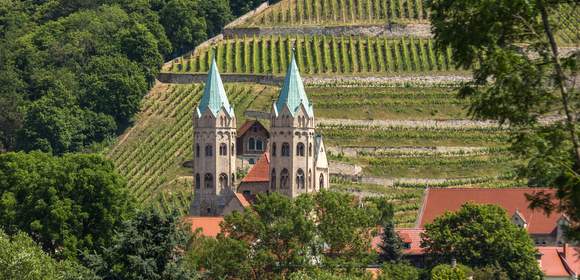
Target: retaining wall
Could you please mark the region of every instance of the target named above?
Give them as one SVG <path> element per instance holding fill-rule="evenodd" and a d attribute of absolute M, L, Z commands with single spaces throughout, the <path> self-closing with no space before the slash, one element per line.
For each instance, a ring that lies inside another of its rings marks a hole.
<path fill-rule="evenodd" d="M 238 74 L 221 74 L 222 81 L 225 82 L 235 83 L 238 82 L 247 82 L 264 84 L 271 85 L 280 85 L 283 83 L 284 77 L 275 76 L 269 75 L 260 75 Z M 165 73 L 161 73 L 156 77 L 160 82 L 165 83 L 185 84 L 206 82 L 207 78 L 207 74 L 189 74 Z"/>

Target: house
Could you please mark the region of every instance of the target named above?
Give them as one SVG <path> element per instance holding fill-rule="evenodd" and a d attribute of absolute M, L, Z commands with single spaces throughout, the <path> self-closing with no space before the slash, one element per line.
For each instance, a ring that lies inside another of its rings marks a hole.
<path fill-rule="evenodd" d="M 558 247 L 544 246 L 546 247 L 538 247 L 540 257 L 539 257 L 538 261 L 545 275 L 544 279 L 549 280 L 564 280 L 577 279 L 578 275 L 580 272 L 580 247 L 571 247 L 564 243 L 564 246 Z"/>
<path fill-rule="evenodd" d="M 237 133 L 236 144 L 237 148 L 236 152 L 238 156 L 249 161 L 250 164 L 254 164 L 264 152 L 268 150 L 270 134 L 263 124 L 257 120 L 248 120 L 238 129 Z"/>
<path fill-rule="evenodd" d="M 251 167 L 246 176 L 242 179 L 238 188 L 238 192 L 248 195 L 256 195 L 259 193 L 265 193 L 269 192 L 270 178 L 270 162 L 268 153 L 263 153 L 258 161 Z"/>

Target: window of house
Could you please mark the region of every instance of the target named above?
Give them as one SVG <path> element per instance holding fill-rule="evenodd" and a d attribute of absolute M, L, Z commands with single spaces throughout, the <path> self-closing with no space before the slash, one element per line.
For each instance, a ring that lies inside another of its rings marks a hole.
<path fill-rule="evenodd" d="M 221 175 L 220 173 L 219 180 L 220 188 L 223 189 L 227 188 L 228 184 L 228 178 L 227 174 L 223 173 Z"/>
<path fill-rule="evenodd" d="M 323 190 L 322 189 L 324 188 L 324 175 L 322 174 L 320 174 L 319 185 L 319 189 Z"/>
<path fill-rule="evenodd" d="M 196 149 L 195 151 L 196 157 L 200 157 L 200 145 L 198 144 L 196 144 Z"/>
<path fill-rule="evenodd" d="M 290 147 L 289 143 L 284 143 L 282 144 L 282 148 L 281 152 L 282 156 L 289 157 L 290 155 Z"/>
<path fill-rule="evenodd" d="M 200 189 L 201 185 L 201 178 L 199 173 L 197 173 L 195 177 L 195 187 L 196 189 Z"/>
<path fill-rule="evenodd" d="M 305 182 L 304 173 L 302 169 L 298 169 L 297 172 L 296 176 L 297 188 L 302 189 L 306 188 L 305 187 Z"/>
<path fill-rule="evenodd" d="M 402 247 L 405 249 L 410 249 L 411 247 L 411 243 L 405 242 L 404 242 Z"/>
<path fill-rule="evenodd" d="M 209 145 L 206 145 L 205 149 L 205 153 L 206 157 L 210 157 L 213 156 L 213 151 L 212 146 L 208 144 Z"/>
<path fill-rule="evenodd" d="M 280 180 L 280 187 L 281 189 L 285 189 L 288 188 L 289 173 L 287 169 L 285 168 L 281 171 Z"/>
<path fill-rule="evenodd" d="M 276 143 L 272 143 L 272 147 L 271 151 L 272 149 L 271 153 L 274 158 L 276 156 L 276 152 L 277 148 Z"/>
<path fill-rule="evenodd" d="M 256 142 L 256 150 L 261 151 L 263 150 L 263 141 L 261 139 L 257 139 Z"/>
<path fill-rule="evenodd" d="M 248 149 L 251 150 L 255 150 L 256 146 L 255 148 L 255 139 L 252 137 L 250 137 L 248 143 Z"/>
<path fill-rule="evenodd" d="M 299 156 L 304 156 L 304 150 L 305 148 L 303 143 L 299 142 L 297 145 L 296 150 L 296 155 Z"/>
<path fill-rule="evenodd" d="M 270 188 L 273 190 L 277 189 L 276 188 L 276 170 L 274 169 L 272 169 L 271 173 L 270 184 Z"/>
<path fill-rule="evenodd" d="M 205 187 L 209 189 L 212 188 L 213 188 L 213 178 L 212 174 L 208 173 L 206 173 L 204 177 L 204 179 Z"/>
<path fill-rule="evenodd" d="M 248 160 L 249 164 L 255 164 L 255 160 L 252 158 L 251 158 Z"/>

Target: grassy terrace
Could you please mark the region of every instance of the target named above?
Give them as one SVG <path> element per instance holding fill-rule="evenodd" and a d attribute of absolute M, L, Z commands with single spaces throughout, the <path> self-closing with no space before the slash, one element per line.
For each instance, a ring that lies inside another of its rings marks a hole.
<path fill-rule="evenodd" d="M 432 73 L 456 71 L 451 60 L 450 50 L 443 52 L 436 51 L 432 39 L 409 38 L 364 37 L 300 36 L 289 36 L 245 37 L 218 41 L 216 48 L 216 58 L 220 71 L 224 73 L 266 74 L 283 75 L 286 70 L 290 57 L 292 47 L 295 46 L 298 65 L 303 75 L 324 74 L 358 74 L 369 75 L 375 73 L 387 74 L 419 72 L 428 72 Z M 208 71 L 211 60 L 212 50 L 208 47 L 199 51 L 196 55 L 179 58 L 163 71 L 179 73 L 204 73 Z"/>
<path fill-rule="evenodd" d="M 467 101 L 455 97 L 456 90 L 452 88 L 343 88 L 322 87 L 324 88 L 306 88 L 307 92 L 315 107 L 317 116 L 327 118 L 358 119 L 380 120 L 381 119 L 416 120 L 439 119 L 466 119 L 466 111 Z"/>
<path fill-rule="evenodd" d="M 383 24 L 386 22 L 427 22 L 428 13 L 426 11 L 422 0 L 283 0 L 267 9 L 258 15 L 249 19 L 241 26 L 245 27 L 252 26 L 281 26 L 304 25 L 314 25 L 323 24 L 327 25 L 362 24 Z"/>
<path fill-rule="evenodd" d="M 333 146 L 345 146 L 374 147 L 397 146 L 497 146 L 505 145 L 509 139 L 508 131 L 497 128 L 418 128 L 396 127 L 375 127 L 348 125 L 320 125 L 318 129 L 321 134 L 325 136 L 325 144 Z"/>

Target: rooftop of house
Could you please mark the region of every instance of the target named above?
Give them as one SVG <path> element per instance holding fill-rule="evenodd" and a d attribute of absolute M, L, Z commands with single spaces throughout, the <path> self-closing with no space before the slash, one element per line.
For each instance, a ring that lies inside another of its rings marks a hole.
<path fill-rule="evenodd" d="M 249 171 L 248 173 L 242 180 L 243 183 L 268 182 L 269 182 L 269 171 L 270 161 L 269 156 L 267 152 L 265 152 Z"/>
<path fill-rule="evenodd" d="M 193 216 L 189 216 L 184 219 L 185 224 L 191 224 L 191 231 L 194 232 L 198 229 L 201 229 L 201 235 L 208 237 L 215 237 L 221 232 L 221 228 L 220 223 L 225 219 L 221 216 L 217 217 L 207 217 Z"/>
<path fill-rule="evenodd" d="M 235 197 L 240 203 L 244 208 L 252 206 L 251 205 L 251 201 L 252 199 L 246 195 L 245 195 L 241 193 L 236 192 L 235 195 Z"/>
<path fill-rule="evenodd" d="M 396 231 L 401 239 L 405 243 L 409 246 L 403 249 L 403 253 L 407 255 L 421 255 L 424 253 L 424 249 L 420 247 L 421 243 L 421 238 L 420 234 L 425 231 L 424 229 L 414 228 L 398 228 L 394 231 Z M 376 250 L 379 250 L 379 245 L 381 242 L 381 235 L 376 235 L 371 242 L 371 246 Z"/>
<path fill-rule="evenodd" d="M 537 247 L 541 257 L 540 262 L 542 270 L 546 276 L 559 277 L 568 277 L 574 275 L 578 275 L 580 272 L 580 247 L 563 246 L 565 247 Z"/>
<path fill-rule="evenodd" d="M 556 230 L 558 221 L 562 215 L 558 213 L 553 213 L 547 216 L 541 209 L 533 210 L 528 207 L 529 203 L 525 194 L 533 194 L 542 192 L 554 194 L 554 190 L 545 188 L 517 188 L 501 189 L 467 188 L 428 188 L 425 192 L 424 202 L 418 217 L 417 227 L 423 228 L 425 224 L 432 222 L 435 218 L 443 214 L 447 211 L 456 211 L 464 204 L 468 202 L 483 204 L 495 204 L 505 209 L 510 217 L 518 211 L 520 216 L 524 219 L 527 224 L 527 229 L 530 234 L 551 234 Z"/>
<path fill-rule="evenodd" d="M 238 129 L 237 134 L 238 137 L 242 137 L 247 131 L 255 125 L 257 125 L 263 128 L 269 136 L 269 132 L 261 122 L 257 120 L 246 120 L 244 124 Z"/>

